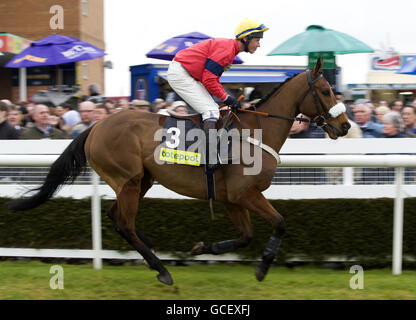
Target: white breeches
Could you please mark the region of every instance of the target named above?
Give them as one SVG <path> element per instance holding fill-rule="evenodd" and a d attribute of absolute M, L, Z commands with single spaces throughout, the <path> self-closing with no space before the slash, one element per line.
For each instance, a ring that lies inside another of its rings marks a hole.
<path fill-rule="evenodd" d="M 195 110 L 202 115 L 202 120 L 211 119 L 219 119 L 219 111 L 218 104 L 216 103 L 202 83 L 193 78 L 179 62 L 173 60 L 170 64 L 168 69 L 167 76 L 169 84 L 176 93 L 181 97 Z"/>

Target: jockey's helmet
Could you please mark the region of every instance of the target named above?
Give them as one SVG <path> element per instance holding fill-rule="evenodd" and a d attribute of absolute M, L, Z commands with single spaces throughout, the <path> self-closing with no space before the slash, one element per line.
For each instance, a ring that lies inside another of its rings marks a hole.
<path fill-rule="evenodd" d="M 235 35 L 236 39 L 241 39 L 247 36 L 249 36 L 249 38 L 262 38 L 263 36 L 263 32 L 268 30 L 270 28 L 268 28 L 263 24 L 260 23 L 256 20 L 247 18 L 245 19 L 239 23 L 235 31 Z"/>

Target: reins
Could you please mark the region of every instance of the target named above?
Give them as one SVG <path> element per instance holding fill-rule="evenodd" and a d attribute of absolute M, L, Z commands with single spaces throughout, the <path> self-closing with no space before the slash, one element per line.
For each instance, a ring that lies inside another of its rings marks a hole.
<path fill-rule="evenodd" d="M 288 117 L 279 115 L 275 115 L 263 112 L 257 111 L 256 112 L 255 107 L 251 107 L 248 109 L 240 109 L 242 108 L 237 109 L 237 111 L 242 112 L 252 113 L 258 115 L 266 117 L 276 118 L 286 120 L 292 121 L 291 120 L 302 122 L 315 122 L 312 120 L 307 118 L 299 117 Z M 254 108 L 254 110 L 249 109 L 251 108 Z"/>
<path fill-rule="evenodd" d="M 325 113 L 325 108 L 323 107 L 315 88 L 314 84 L 324 76 L 321 74 L 315 79 L 313 81 L 309 69 L 306 71 L 309 87 L 299 103 L 297 103 L 298 108 L 303 102 L 309 92 L 312 92 L 317 113 L 317 115 L 312 119 L 301 117 L 290 117 L 272 114 L 264 112 L 257 111 L 255 105 L 247 109 L 238 108 L 237 111 L 242 112 L 251 113 L 260 116 L 281 119 L 291 121 L 305 122 L 312 123 L 316 123 L 320 128 L 329 124 L 325 120 L 331 117 L 330 112 L 326 112 L 326 114 L 322 114 L 320 112 L 321 107 Z M 233 112 L 229 112 L 232 113 L 238 119 L 237 115 Z M 239 99 L 240 101 L 242 97 L 240 95 Z"/>

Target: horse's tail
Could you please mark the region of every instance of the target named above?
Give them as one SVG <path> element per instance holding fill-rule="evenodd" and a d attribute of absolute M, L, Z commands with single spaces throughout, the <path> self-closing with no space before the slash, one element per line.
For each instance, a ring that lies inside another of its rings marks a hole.
<path fill-rule="evenodd" d="M 61 185 L 66 184 L 72 184 L 74 181 L 85 169 L 87 161 L 84 149 L 85 142 L 90 132 L 91 128 L 88 128 L 74 139 L 71 143 L 51 166 L 43 185 L 28 192 L 38 191 L 36 193 L 29 197 L 13 200 L 8 203 L 8 208 L 12 210 L 21 211 L 31 209 L 37 207 L 51 198 Z"/>

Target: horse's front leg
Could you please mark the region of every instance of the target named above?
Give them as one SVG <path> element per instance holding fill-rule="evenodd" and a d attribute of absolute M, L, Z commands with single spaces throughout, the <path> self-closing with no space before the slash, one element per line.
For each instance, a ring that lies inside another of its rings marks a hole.
<path fill-rule="evenodd" d="M 262 217 L 266 220 L 270 222 L 273 228 L 273 232 L 267 244 L 264 252 L 262 256 L 262 261 L 256 266 L 255 274 L 258 281 L 262 281 L 266 275 L 271 264 L 276 256 L 281 243 L 281 240 L 285 232 L 285 223 L 284 218 L 280 215 L 263 195 L 260 191 L 253 187 L 240 198 L 241 205 Z"/>
<path fill-rule="evenodd" d="M 250 243 L 253 234 L 252 227 L 248 210 L 238 205 L 233 204 L 229 203 L 224 203 L 230 218 L 235 226 L 241 233 L 241 237 L 237 239 L 227 240 L 219 242 L 209 243 L 200 242 L 195 245 L 191 251 L 191 254 L 195 255 L 204 254 L 220 254 L 234 251 L 242 247 L 246 247 Z"/>

